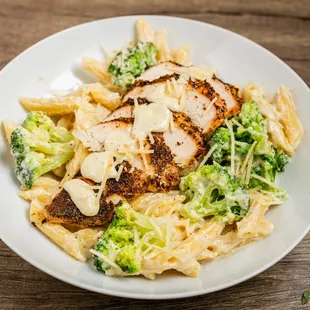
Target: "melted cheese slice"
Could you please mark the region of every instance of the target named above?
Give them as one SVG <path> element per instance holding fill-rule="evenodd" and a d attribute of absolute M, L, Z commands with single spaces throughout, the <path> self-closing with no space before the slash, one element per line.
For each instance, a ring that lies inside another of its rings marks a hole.
<path fill-rule="evenodd" d="M 145 139 L 148 135 L 149 132 L 164 132 L 168 130 L 170 122 L 171 114 L 170 110 L 164 104 L 156 103 L 150 103 L 152 104 L 136 106 L 134 111 L 135 117 L 133 128 L 133 134 L 136 138 L 141 139 Z"/>
<path fill-rule="evenodd" d="M 98 213 L 99 209 L 99 204 L 96 204 L 96 195 L 92 188 L 85 182 L 81 180 L 77 179 L 73 179 L 68 181 L 64 184 L 64 189 L 68 192 L 73 202 L 80 211 L 83 214 L 87 216 L 94 216 Z"/>
<path fill-rule="evenodd" d="M 90 179 L 97 183 L 102 182 L 105 175 L 109 178 L 115 178 L 118 174 L 115 168 L 114 160 L 113 159 L 114 153 L 110 151 L 106 151 L 104 152 L 92 153 L 87 156 L 83 162 L 81 166 L 81 173 L 83 177 Z"/>

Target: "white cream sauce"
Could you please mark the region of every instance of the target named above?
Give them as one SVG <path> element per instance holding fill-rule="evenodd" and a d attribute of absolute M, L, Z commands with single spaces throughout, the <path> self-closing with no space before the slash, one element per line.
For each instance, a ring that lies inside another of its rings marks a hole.
<path fill-rule="evenodd" d="M 133 128 L 133 134 L 136 138 L 141 139 L 145 139 L 148 135 L 149 132 L 164 132 L 168 130 L 170 122 L 171 114 L 170 110 L 164 104 L 158 103 L 150 103 L 152 104 L 136 106 L 134 111 L 135 117 Z"/>
<path fill-rule="evenodd" d="M 117 172 L 115 168 L 115 165 L 113 157 L 115 154 L 109 150 L 104 152 L 92 153 L 87 156 L 84 160 L 81 166 L 81 173 L 83 177 L 90 179 L 97 183 L 103 182 L 104 177 L 109 178 L 114 178 L 117 176 Z"/>
<path fill-rule="evenodd" d="M 96 194 L 92 188 L 91 189 L 90 185 L 83 181 L 78 179 L 74 179 L 67 181 L 64 185 L 64 189 L 68 192 L 73 202 L 80 211 L 83 214 L 87 216 L 94 216 L 98 213 L 100 205 L 96 203 Z"/>

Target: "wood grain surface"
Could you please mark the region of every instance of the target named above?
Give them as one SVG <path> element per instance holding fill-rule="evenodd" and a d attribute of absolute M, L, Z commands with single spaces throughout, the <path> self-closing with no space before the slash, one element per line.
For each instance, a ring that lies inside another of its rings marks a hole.
<path fill-rule="evenodd" d="M 310 0 L 262 0 L 258 1 L 240 0 L 188 0 L 184 1 L 172 0 L 152 0 L 148 1 L 138 0 L 36 0 L 0 0 L 0 69 L 22 51 L 38 41 L 56 32 L 68 27 L 93 20 L 120 15 L 149 14 L 174 15 L 203 21 L 227 28 L 253 40 L 273 52 L 290 66 L 310 85 Z M 216 293 L 187 299 L 160 301 L 148 301 L 124 299 L 93 293 L 74 287 L 53 278 L 36 269 L 15 254 L 0 241 L 0 309 L 181 309 L 207 309 L 211 310 L 242 309 L 246 310 L 259 309 L 310 309 L 310 304 L 302 306 L 300 301 L 303 290 L 310 290 L 310 234 L 288 255 L 273 267 L 254 278 L 236 286 Z"/>

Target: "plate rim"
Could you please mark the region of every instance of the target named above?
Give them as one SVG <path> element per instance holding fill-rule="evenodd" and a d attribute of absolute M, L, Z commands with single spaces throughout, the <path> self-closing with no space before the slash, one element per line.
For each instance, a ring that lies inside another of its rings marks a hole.
<path fill-rule="evenodd" d="M 247 275 L 224 284 L 220 284 L 212 288 L 206 289 L 202 289 L 189 292 L 155 295 L 157 294 L 145 294 L 120 292 L 103 288 L 99 288 L 78 282 L 74 279 L 57 273 L 45 267 L 39 262 L 33 260 L 19 251 L 14 245 L 1 236 L 0 237 L 4 244 L 10 248 L 15 253 L 31 265 L 49 275 L 61 281 L 80 288 L 102 294 L 124 298 L 151 300 L 162 300 L 186 298 L 207 294 L 225 289 L 241 283 L 250 279 L 270 268 L 291 252 L 304 238 L 310 231 L 310 222 L 308 226 L 305 230 L 294 243 L 283 252 L 264 266 Z M 1 69 L 0 75 L 7 71 L 21 57 L 28 52 L 49 40 L 55 37 L 60 36 L 64 33 L 72 31 L 90 24 L 100 23 L 103 21 L 115 19 L 134 19 L 143 18 L 160 19 L 164 18 L 169 19 L 174 19 L 191 23 L 195 23 L 202 26 L 207 25 L 208 27 L 215 28 L 220 31 L 227 32 L 231 35 L 241 38 L 249 43 L 254 45 L 268 54 L 276 61 L 279 62 L 287 68 L 299 81 L 306 89 L 310 97 L 310 89 L 306 83 L 292 68 L 276 55 L 264 47 L 253 41 L 235 32 L 213 24 L 188 18 L 162 15 L 127 15 L 104 18 L 83 23 L 61 30 L 43 39 L 38 41 L 20 53 Z"/>

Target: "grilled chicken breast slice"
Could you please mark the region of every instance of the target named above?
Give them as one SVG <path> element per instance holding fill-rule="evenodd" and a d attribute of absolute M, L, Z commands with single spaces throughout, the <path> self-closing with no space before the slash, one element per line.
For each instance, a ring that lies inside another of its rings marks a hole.
<path fill-rule="evenodd" d="M 105 122 L 111 121 L 112 120 L 116 120 L 122 118 L 132 118 L 133 116 L 133 106 L 127 104 L 120 107 L 111 113 L 104 121 Z"/>
<path fill-rule="evenodd" d="M 76 137 L 88 148 L 92 151 L 100 152 L 106 150 L 107 144 L 116 150 L 117 149 L 122 148 L 122 144 L 131 141 L 135 142 L 131 147 L 134 152 L 129 154 L 131 158 L 130 163 L 133 167 L 143 171 L 153 179 L 152 191 L 156 186 L 161 190 L 167 190 L 179 183 L 179 171 L 173 159 L 173 156 L 169 147 L 165 143 L 162 133 L 153 133 L 154 142 L 152 143 L 147 139 L 143 141 L 145 150 L 152 150 L 154 153 L 142 154 L 139 153 L 139 147 L 137 142 L 133 140 L 131 133 L 133 124 L 133 118 L 121 118 L 116 120 L 107 121 L 91 127 L 84 131 L 75 133 Z"/>
<path fill-rule="evenodd" d="M 120 118 L 112 120 L 103 122 L 93 126 L 85 130 L 75 132 L 74 134 L 83 144 L 88 149 L 93 152 L 99 152 L 105 150 L 104 146 L 108 139 L 111 143 L 111 141 L 115 141 L 121 143 L 132 140 L 131 134 L 133 122 L 133 118 Z M 117 145 L 114 146 L 117 148 Z"/>
<path fill-rule="evenodd" d="M 154 133 L 153 131 L 152 135 L 153 141 L 149 138 L 145 140 L 144 145 L 145 150 L 151 150 L 154 152 L 149 154 L 145 154 L 146 159 L 148 168 L 152 177 L 152 181 L 149 190 L 152 191 L 162 192 L 171 190 L 174 187 L 179 184 L 180 178 L 180 172 L 174 160 L 174 157 L 169 147 L 165 142 L 164 135 L 163 133 Z"/>
<path fill-rule="evenodd" d="M 116 195 L 126 199 L 132 199 L 142 194 L 146 193 L 151 183 L 151 178 L 141 170 L 135 168 L 131 173 L 131 166 L 127 161 L 120 164 L 125 166 L 118 182 L 114 179 L 108 179 L 105 188 L 104 195 L 101 196 L 100 201 L 100 208 L 98 214 L 94 216 L 87 216 L 83 215 L 73 202 L 70 197 L 69 193 L 63 188 L 53 199 L 50 205 L 46 206 L 44 210 L 45 212 L 45 221 L 55 223 L 79 225 L 84 227 L 101 226 L 111 221 L 114 214 L 114 208 L 113 199 L 108 199 Z M 90 185 L 99 185 L 88 179 L 81 177 L 77 177 Z M 116 168 L 118 169 L 120 165 Z"/>
<path fill-rule="evenodd" d="M 215 130 L 218 127 L 222 124 L 225 118 L 226 106 L 224 101 L 215 91 L 207 81 L 202 81 L 193 79 L 189 79 L 186 89 L 185 93 L 185 97 L 182 101 L 182 108 L 183 112 L 187 114 L 195 125 L 202 128 L 203 135 L 210 136 Z"/>
<path fill-rule="evenodd" d="M 178 99 L 174 97 L 169 96 L 166 92 L 167 80 L 171 81 L 173 78 L 177 80 L 179 77 L 179 75 L 174 74 L 170 75 L 166 75 L 155 80 L 150 81 L 142 80 L 136 81 L 136 82 L 123 98 L 123 104 L 134 104 L 134 99 L 137 99 L 139 104 L 143 104 L 151 102 L 156 102 L 160 101 L 162 103 L 167 105 L 167 107 L 173 110 L 179 109 Z"/>
<path fill-rule="evenodd" d="M 194 125 L 189 117 L 185 113 L 181 112 L 174 112 L 173 114 L 174 128 L 167 131 L 163 134 L 165 142 L 169 147 L 174 157 L 174 160 L 179 167 L 189 169 L 195 167 L 202 155 L 205 155 L 206 149 L 204 145 L 203 136 L 201 129 Z"/>
<path fill-rule="evenodd" d="M 239 95 L 239 89 L 232 85 L 224 82 L 218 78 L 214 75 L 213 76 L 209 81 L 210 84 L 226 103 L 227 110 L 225 113 L 225 117 L 228 118 L 237 114 L 238 114 L 241 109 L 242 103 L 242 99 Z"/>
<path fill-rule="evenodd" d="M 178 67 L 182 67 L 182 66 L 176 63 L 170 62 L 164 62 L 159 64 L 158 64 L 148 69 L 137 78 L 136 81 L 148 81 L 150 82 L 158 79 L 161 77 L 168 75 L 173 75 L 177 69 Z"/>
<path fill-rule="evenodd" d="M 127 143 L 131 142 L 131 150 L 138 150 L 139 146 L 138 146 L 137 142 L 133 141 L 132 134 L 133 118 L 125 118 L 121 117 L 121 118 L 102 122 L 102 123 L 93 126 L 85 130 L 76 132 L 74 133 L 76 137 L 81 141 L 86 148 L 93 152 L 101 152 L 105 150 L 110 150 L 112 151 L 123 147 Z M 130 153 L 131 161 L 132 166 L 139 169 L 144 170 L 144 167 L 142 159 L 140 155 L 132 153 Z M 116 109 L 113 113 L 118 113 Z"/>
<path fill-rule="evenodd" d="M 240 111 L 242 103 L 242 99 L 239 95 L 239 89 L 231 84 L 224 82 L 214 75 L 210 78 L 209 76 L 207 80 L 214 89 L 221 97 L 225 102 L 228 110 L 224 113 L 226 118 L 236 115 Z M 164 62 L 153 67 L 147 70 L 141 75 L 137 81 L 142 80 L 145 82 L 149 82 L 163 78 L 165 75 L 180 74 L 183 68 L 185 69 L 191 67 L 186 67 L 170 62 Z M 192 76 L 198 79 L 198 76 L 194 75 Z M 190 73 L 190 69 L 188 72 Z"/>
<path fill-rule="evenodd" d="M 96 226 L 100 226 L 110 222 L 112 220 L 114 213 L 114 206 L 112 202 L 107 203 L 104 196 L 101 197 L 100 202 L 100 208 L 98 214 L 94 216 L 86 216 L 80 212 L 80 211 L 73 202 L 69 194 L 66 190 L 62 189 L 53 199 L 51 203 L 45 207 L 44 211 L 45 217 L 44 221 L 48 222 L 66 224 L 70 224 L 77 225 L 85 227 Z M 80 177 L 78 178 L 86 182 L 91 185 L 96 185 L 93 181 Z"/>

